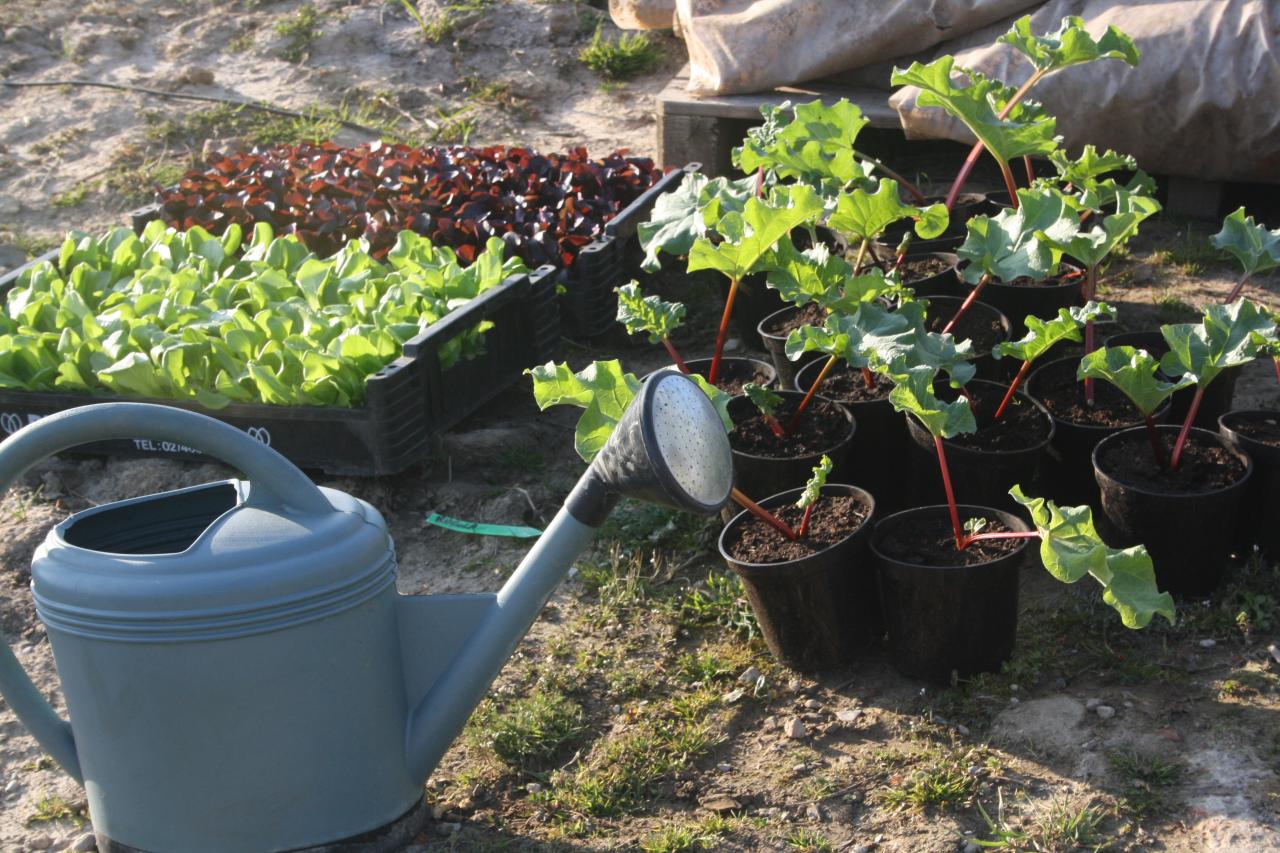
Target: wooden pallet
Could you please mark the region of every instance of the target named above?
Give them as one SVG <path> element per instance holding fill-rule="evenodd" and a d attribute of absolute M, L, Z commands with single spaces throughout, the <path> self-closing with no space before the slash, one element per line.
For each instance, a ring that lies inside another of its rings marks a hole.
<path fill-rule="evenodd" d="M 717 176 L 733 173 L 730 150 L 741 143 L 747 129 L 761 122 L 760 107 L 767 104 L 778 105 L 785 101 L 802 102 L 820 98 L 828 104 L 845 97 L 861 108 L 872 127 L 900 129 L 897 113 L 888 106 L 888 91 L 853 87 L 822 81 L 783 87 L 764 93 L 696 98 L 688 93 L 689 68 L 687 64 L 658 96 L 657 118 L 658 136 L 658 161 L 665 166 L 678 167 L 690 162 L 700 162 L 704 173 Z"/>

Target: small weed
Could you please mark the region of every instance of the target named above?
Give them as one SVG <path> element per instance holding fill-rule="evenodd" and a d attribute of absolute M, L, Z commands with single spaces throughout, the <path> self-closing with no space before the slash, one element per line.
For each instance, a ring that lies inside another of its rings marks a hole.
<path fill-rule="evenodd" d="M 436 109 L 438 129 L 432 134 L 432 141 L 442 144 L 450 144 L 467 145 L 478 124 L 478 119 L 468 114 L 473 110 L 474 104 L 467 104 L 456 110 L 448 110 L 441 108 Z"/>
<path fill-rule="evenodd" d="M 1157 316 L 1161 325 L 1194 322 L 1200 318 L 1200 312 L 1194 307 L 1184 301 L 1171 291 L 1167 290 L 1157 298 Z"/>
<path fill-rule="evenodd" d="M 1065 853 L 1081 849 L 1099 849 L 1106 845 L 1107 839 L 1100 829 L 1107 815 L 1105 811 L 1091 804 L 1075 806 L 1061 800 L 1052 800 L 1041 813 L 1010 819 L 1006 814 L 1003 791 L 999 791 L 996 815 L 993 819 L 979 801 L 978 808 L 991 836 L 990 840 L 980 840 L 975 843 L 986 849 L 1018 851 L 1037 851 L 1043 853 Z M 1031 803 L 1021 794 L 1021 811 L 1030 811 Z"/>
<path fill-rule="evenodd" d="M 292 17 L 284 21 L 277 22 L 274 28 L 276 34 L 285 38 L 286 43 L 280 54 L 281 58 L 293 64 L 300 64 L 309 57 L 313 43 L 320 34 L 319 23 L 323 16 L 310 2 L 301 6 Z"/>
<path fill-rule="evenodd" d="M 496 755 L 509 766 L 518 769 L 536 769 L 586 730 L 581 706 L 564 695 L 535 689 L 529 696 L 515 699 L 500 710 L 488 703 L 477 713 L 478 719 L 471 731 L 484 733 Z"/>
<path fill-rule="evenodd" d="M 645 839 L 641 844 L 641 850 L 647 853 L 681 853 L 688 851 L 709 850 L 714 849 L 721 838 L 731 830 L 731 825 L 728 820 L 719 816 L 714 816 L 697 823 L 665 828 Z"/>
<path fill-rule="evenodd" d="M 31 508 L 39 498 L 43 489 L 43 484 L 33 491 L 29 491 L 25 489 L 14 489 L 15 506 L 12 512 L 13 519 L 20 522 L 25 521 Z"/>
<path fill-rule="evenodd" d="M 827 853 L 834 850 L 833 845 L 824 836 L 810 829 L 801 828 L 794 831 L 786 837 L 785 842 L 789 848 L 807 853 Z"/>
<path fill-rule="evenodd" d="M 247 31 L 228 40 L 225 47 L 226 52 L 233 54 L 241 54 L 247 52 L 252 49 L 255 40 L 253 31 Z"/>
<path fill-rule="evenodd" d="M 1208 268 L 1221 265 L 1231 260 L 1231 255 L 1212 246 L 1208 239 L 1208 233 L 1199 231 L 1193 227 L 1188 227 L 1186 231 L 1178 233 L 1171 245 L 1154 251 L 1150 257 L 1152 263 L 1158 265 L 1172 265 L 1185 275 L 1192 276 L 1201 274 Z"/>
<path fill-rule="evenodd" d="M 1140 816 L 1163 810 L 1168 807 L 1163 790 L 1178 783 L 1185 769 L 1183 765 L 1153 754 L 1142 754 L 1130 747 L 1107 754 L 1110 770 L 1123 781 L 1121 796 L 1127 811 Z"/>
<path fill-rule="evenodd" d="M 78 826 L 82 825 L 84 821 L 83 815 L 62 798 L 56 795 L 52 796 L 44 795 L 37 800 L 35 813 L 26 820 L 29 825 L 34 823 L 55 821 L 65 819 L 71 819 Z"/>
<path fill-rule="evenodd" d="M 452 36 L 458 28 L 474 22 L 481 13 L 491 4 L 492 0 L 460 0 L 446 6 L 430 20 L 426 20 L 414 9 L 410 14 L 419 25 L 422 35 L 429 43 L 436 44 Z M 408 6 L 407 0 L 399 0 L 403 5 Z"/>
<path fill-rule="evenodd" d="M 603 22 L 597 28 L 590 44 L 579 53 L 579 60 L 591 70 L 610 80 L 628 80 L 648 72 L 661 64 L 664 55 L 661 46 L 646 33 L 625 34 L 616 39 L 605 39 L 603 35 Z"/>
<path fill-rule="evenodd" d="M 79 127 L 66 127 L 43 138 L 30 146 L 31 153 L 41 156 L 60 156 L 78 141 L 85 137 L 85 128 Z"/>
<path fill-rule="evenodd" d="M 25 772 L 33 772 L 38 770 L 49 769 L 53 767 L 54 763 L 51 757 L 47 755 L 41 755 L 40 757 L 32 761 L 27 762 L 19 766 L 19 769 Z"/>
<path fill-rule="evenodd" d="M 50 199 L 50 203 L 55 207 L 60 208 L 69 208 L 78 206 L 84 202 L 86 198 L 90 188 L 88 183 L 82 182 L 77 184 L 64 193 L 58 194 L 54 196 Z"/>
<path fill-rule="evenodd" d="M 934 737 L 945 736 L 941 729 L 936 733 L 930 729 L 914 735 L 927 741 L 908 755 L 906 772 L 891 774 L 890 787 L 877 793 L 876 798 L 890 807 L 901 809 L 949 808 L 961 805 L 969 801 L 978 790 L 979 775 L 970 772 L 970 767 L 981 762 L 983 757 L 982 750 L 974 750 L 933 742 Z"/>
<path fill-rule="evenodd" d="M 706 581 L 687 590 L 679 601 L 676 617 L 681 624 L 690 627 L 696 626 L 717 625 L 727 628 L 749 641 L 760 632 L 740 579 L 732 575 L 713 571 L 708 573 Z"/>
<path fill-rule="evenodd" d="M 128 166 L 119 166 L 107 173 L 103 180 L 103 187 L 111 193 L 116 200 L 128 206 L 134 206 L 152 200 L 156 191 L 179 181 L 188 168 L 187 164 L 161 158 L 143 160 L 140 164 Z"/>

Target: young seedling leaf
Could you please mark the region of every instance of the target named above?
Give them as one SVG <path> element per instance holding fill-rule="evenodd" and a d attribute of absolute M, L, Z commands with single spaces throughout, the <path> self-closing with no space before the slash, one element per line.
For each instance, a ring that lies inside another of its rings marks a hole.
<path fill-rule="evenodd" d="M 1240 262 L 1245 278 L 1280 267 L 1280 228 L 1270 232 L 1264 225 L 1256 223 L 1251 216 L 1247 216 L 1243 206 L 1224 218 L 1222 230 L 1211 237 L 1212 245 L 1233 255 Z"/>
<path fill-rule="evenodd" d="M 962 527 L 966 534 L 972 536 L 980 534 L 988 527 L 989 523 L 987 519 L 979 517 L 974 517 L 966 520 Z"/>
<path fill-rule="evenodd" d="M 1008 282 L 1024 276 L 1040 281 L 1056 272 L 1060 253 L 1049 243 L 1069 242 L 1079 231 L 1078 215 L 1067 197 L 1053 190 L 1018 190 L 1020 205 L 1017 210 L 1006 209 L 994 217 L 978 216 L 968 220 L 966 241 L 955 251 L 959 258 L 968 262 L 961 269 L 962 278 L 975 285 L 985 274 L 997 281 Z"/>
<path fill-rule="evenodd" d="M 630 334 L 648 333 L 648 343 L 657 344 L 669 337 L 683 322 L 686 308 L 682 303 L 667 302 L 656 296 L 644 296 L 638 283 L 634 281 L 615 289 L 618 295 L 618 321 L 622 323 Z"/>
<path fill-rule="evenodd" d="M 1063 148 L 1050 153 L 1049 158 L 1057 172 L 1057 184 L 1070 185 L 1077 191 L 1082 191 L 1093 187 L 1108 174 L 1119 171 L 1137 171 L 1137 161 L 1133 157 L 1110 150 L 1100 154 L 1094 145 L 1085 145 L 1080 156 L 1072 159 Z"/>
<path fill-rule="evenodd" d="M 715 229 L 725 240 L 717 245 L 704 237 L 695 241 L 689 252 L 688 272 L 703 269 L 716 269 L 732 280 L 739 280 L 748 274 L 761 269 L 780 239 L 802 224 L 815 221 L 823 214 L 823 204 L 812 189 L 804 184 L 775 189 L 768 200 L 753 197 L 747 201 L 742 212 L 730 211 L 717 222 Z"/>
<path fill-rule="evenodd" d="M 1130 37 L 1112 25 L 1096 40 L 1086 31 L 1083 19 L 1077 16 L 1064 17 L 1057 32 L 1037 36 L 1031 32 L 1031 15 L 1016 20 L 1009 31 L 996 41 L 1012 46 L 1027 57 L 1040 73 L 1046 74 L 1075 65 L 1106 58 L 1120 59 L 1132 66 L 1137 66 L 1141 53 Z"/>
<path fill-rule="evenodd" d="M 1151 558 L 1142 545 L 1124 549 L 1114 549 L 1107 546 L 1097 534 L 1089 506 L 1058 507 L 1052 501 L 1025 496 L 1016 484 L 1009 492 L 1016 502 L 1026 507 L 1041 537 L 1040 556 L 1045 569 L 1063 583 L 1073 583 L 1087 575 L 1093 576 L 1103 587 L 1103 600 L 1118 611 L 1125 627 L 1144 628 L 1157 613 L 1173 624 L 1174 604 L 1171 596 L 1158 590 Z"/>
<path fill-rule="evenodd" d="M 1167 382 L 1158 375 L 1159 362 L 1146 351 L 1129 346 L 1102 347 L 1081 359 L 1077 374 L 1079 381 L 1089 378 L 1108 381 L 1128 397 L 1144 417 L 1150 416 L 1172 393 L 1193 383 L 1187 376 L 1175 382 Z"/>
<path fill-rule="evenodd" d="M 972 409 L 963 398 L 950 403 L 945 403 L 935 396 L 933 388 L 936 372 L 932 367 L 916 366 L 903 373 L 891 375 L 895 385 L 888 398 L 896 411 L 912 415 L 936 438 L 951 438 L 957 435 L 975 432 L 977 428 Z"/>
<path fill-rule="evenodd" d="M 812 467 L 812 474 L 795 506 L 802 509 L 810 507 L 818 501 L 821 495 L 821 489 L 825 485 L 833 467 L 832 459 L 824 453 L 818 465 Z"/>
<path fill-rule="evenodd" d="M 783 300 L 799 306 L 814 302 L 826 307 L 839 300 L 843 294 L 843 286 L 852 278 L 852 268 L 844 259 L 830 253 L 826 246 L 821 244 L 806 250 L 798 250 L 788 234 L 780 239 L 768 262 L 767 284 L 776 290 Z"/>
<path fill-rule="evenodd" d="M 1210 305 L 1205 309 L 1202 322 L 1198 324 L 1179 324 L 1162 326 L 1161 332 L 1170 349 L 1159 364 L 1165 375 L 1187 377 L 1200 386 L 1208 385 L 1222 370 L 1247 363 L 1258 355 L 1257 336 L 1265 336 L 1275 328 L 1274 323 L 1266 312 L 1251 301 L 1242 299 L 1228 305 Z"/>
<path fill-rule="evenodd" d="M 871 194 L 859 188 L 838 197 L 835 210 L 827 221 L 828 226 L 846 236 L 852 244 L 876 240 L 890 224 L 906 218 L 914 219 L 916 232 L 921 238 L 931 239 L 940 235 L 946 230 L 949 218 L 945 205 L 939 203 L 923 208 L 902 204 L 897 181 L 881 179 L 875 192 Z"/>
<path fill-rule="evenodd" d="M 795 106 L 791 121 L 779 122 L 773 132 L 748 137 L 736 158 L 738 166 L 749 173 L 762 168 L 784 178 L 793 178 L 821 189 L 824 196 L 852 185 L 860 185 L 868 180 L 872 166 L 861 159 L 854 148 L 859 131 L 868 123 L 860 109 L 845 98 L 829 106 L 818 100 Z"/>
<path fill-rule="evenodd" d="M 775 417 L 777 408 L 783 401 L 782 397 L 768 389 L 755 383 L 747 383 L 743 388 L 744 393 L 763 415 L 770 417 Z"/>
<path fill-rule="evenodd" d="M 1024 320 L 1028 333 L 1018 341 L 997 343 L 990 354 L 997 359 L 1010 356 L 1025 362 L 1034 361 L 1058 343 L 1064 341 L 1081 342 L 1085 322 L 1116 318 L 1115 309 L 1108 304 L 1089 301 L 1086 305 L 1060 309 L 1056 318 L 1046 321 L 1029 314 Z"/>

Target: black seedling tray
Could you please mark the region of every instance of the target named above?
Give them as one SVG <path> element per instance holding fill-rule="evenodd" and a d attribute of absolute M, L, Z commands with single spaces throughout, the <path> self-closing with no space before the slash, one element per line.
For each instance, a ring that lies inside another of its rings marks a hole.
<path fill-rule="evenodd" d="M 555 298 L 555 267 L 545 266 L 531 273 L 513 276 L 454 311 L 405 344 L 402 356 L 366 379 L 366 404 L 359 408 L 233 404 L 214 411 L 193 402 L 159 399 L 143 400 L 206 414 L 243 430 L 303 468 L 318 469 L 334 475 L 385 475 L 399 472 L 427 458 L 430 435 L 448 430 L 521 377 L 523 369 L 547 362 L 552 356 L 560 338 Z M 44 416 L 81 405 L 124 400 L 121 396 L 0 390 L 0 432 L 8 434 Z M 192 447 L 140 437 L 130 441 L 105 441 L 82 446 L 77 452 L 95 455 L 200 459 L 207 457 Z M 444 344 L 486 319 L 495 325 L 484 335 L 485 353 L 443 370 L 438 355 Z M 24 270 L 43 260 L 57 261 L 55 250 L 0 278 L 0 300 Z"/>
<path fill-rule="evenodd" d="M 694 162 L 666 175 L 605 224 L 603 236 L 580 251 L 572 268 L 560 271 L 559 280 L 564 289 L 560 296 L 561 325 L 565 334 L 572 337 L 585 337 L 603 333 L 617 322 L 617 294 L 613 291 L 635 273 L 643 256 L 637 237 L 637 226 L 648 219 L 659 196 L 678 187 L 686 174 L 698 171 L 702 164 Z"/>

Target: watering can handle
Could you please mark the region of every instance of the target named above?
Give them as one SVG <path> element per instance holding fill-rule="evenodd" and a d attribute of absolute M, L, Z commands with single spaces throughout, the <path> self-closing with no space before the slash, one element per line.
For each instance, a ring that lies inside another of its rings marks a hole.
<path fill-rule="evenodd" d="M 32 423 L 0 442 L 0 494 L 4 493 L 29 467 L 56 453 L 92 441 L 145 437 L 177 442 L 196 448 L 237 468 L 250 480 L 250 493 L 244 504 L 285 514 L 312 515 L 336 511 L 319 490 L 298 468 L 278 453 L 232 426 L 200 414 L 162 405 L 123 402 L 97 404 L 70 409 Z M 59 717 L 32 682 L 6 643 L 0 643 L 0 693 L 45 750 L 78 782 L 83 780 L 70 724 Z"/>

